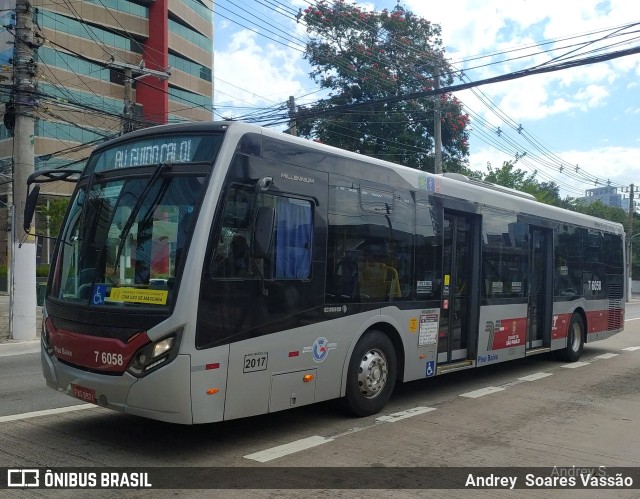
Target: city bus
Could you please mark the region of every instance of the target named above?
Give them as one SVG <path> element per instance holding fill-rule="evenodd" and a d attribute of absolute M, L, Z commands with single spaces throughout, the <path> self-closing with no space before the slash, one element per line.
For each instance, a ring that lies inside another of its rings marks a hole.
<path fill-rule="evenodd" d="M 396 384 L 547 353 L 570 362 L 579 360 L 585 343 L 607 338 L 623 330 L 625 297 L 625 235 L 622 225 L 540 203 L 532 196 L 456 174 L 435 175 L 237 121 L 165 125 L 132 132 L 96 147 L 81 172 L 66 170 L 37 171 L 27 181 L 33 185 L 25 210 L 26 227 L 31 221 L 40 183 L 64 180 L 77 181 L 54 251 L 43 310 L 41 361 L 46 384 L 60 392 L 115 411 L 180 424 L 200 424 L 269 413 L 341 397 L 355 416 L 370 416 L 384 409 Z"/>

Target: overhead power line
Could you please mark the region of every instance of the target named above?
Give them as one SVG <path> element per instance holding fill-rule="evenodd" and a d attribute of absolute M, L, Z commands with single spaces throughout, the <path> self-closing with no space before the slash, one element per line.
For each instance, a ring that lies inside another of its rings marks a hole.
<path fill-rule="evenodd" d="M 441 94 L 450 93 L 493 83 L 508 81 L 538 74 L 554 72 L 580 66 L 592 64 L 640 53 L 640 46 L 632 48 L 565 62 L 549 66 L 543 67 L 529 68 L 485 79 L 430 90 L 415 92 L 357 103 L 335 106 L 326 110 L 314 111 L 304 114 L 306 118 L 313 117 L 338 111 L 353 110 L 369 106 L 403 101 L 424 98 Z"/>

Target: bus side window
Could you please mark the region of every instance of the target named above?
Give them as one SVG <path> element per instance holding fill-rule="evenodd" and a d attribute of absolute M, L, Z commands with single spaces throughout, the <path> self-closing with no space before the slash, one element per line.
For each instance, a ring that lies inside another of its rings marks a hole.
<path fill-rule="evenodd" d="M 309 201 L 277 196 L 276 201 L 276 217 L 274 246 L 273 250 L 274 254 L 271 260 L 274 264 L 273 276 L 277 279 L 295 279 L 302 280 L 311 278 L 312 246 L 313 227 L 312 220 L 312 207 Z"/>
<path fill-rule="evenodd" d="M 251 215 L 253 210 L 252 201 L 253 194 L 246 188 L 242 186 L 234 186 L 229 189 L 223 210 L 222 222 L 210 271 L 214 278 L 259 278 L 259 273 L 255 272 L 255 267 L 249 256 L 251 252 L 249 245 L 252 224 Z"/>

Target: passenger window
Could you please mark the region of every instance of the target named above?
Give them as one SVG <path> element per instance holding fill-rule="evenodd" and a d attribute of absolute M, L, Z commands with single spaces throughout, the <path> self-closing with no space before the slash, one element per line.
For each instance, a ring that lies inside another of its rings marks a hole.
<path fill-rule="evenodd" d="M 309 201 L 283 197 L 275 197 L 276 216 L 273 261 L 275 262 L 274 275 L 275 279 L 309 279 L 311 275 L 312 239 L 313 234 L 312 225 L 312 209 Z"/>
<path fill-rule="evenodd" d="M 412 284 L 414 204 L 409 193 L 395 192 L 379 187 L 364 185 L 355 179 L 344 177 L 332 176 L 329 192 L 329 215 L 326 299 L 328 303 L 356 302 L 386 302 L 412 298 Z"/>
<path fill-rule="evenodd" d="M 293 198 L 262 193 L 257 197 L 249 190 L 240 186 L 231 188 L 227 197 L 223 211 L 222 222 L 212 267 L 212 275 L 217 278 L 240 279 L 294 279 L 303 280 L 310 279 L 312 274 L 313 219 L 312 205 L 309 201 Z M 255 210 L 262 206 L 275 209 L 275 221 L 271 247 L 265 258 L 255 258 L 252 248 Z"/>
<path fill-rule="evenodd" d="M 566 297 L 572 298 L 583 294 L 582 283 L 582 269 L 584 257 L 584 252 L 583 235 L 584 229 L 576 228 L 567 224 L 561 224 L 556 231 L 555 262 L 555 296 Z"/>
<path fill-rule="evenodd" d="M 482 247 L 482 298 L 498 299 L 507 298 L 524 298 L 528 295 L 527 282 L 528 254 L 528 227 L 526 223 L 520 222 L 515 214 L 504 213 L 486 208 L 483 212 Z"/>

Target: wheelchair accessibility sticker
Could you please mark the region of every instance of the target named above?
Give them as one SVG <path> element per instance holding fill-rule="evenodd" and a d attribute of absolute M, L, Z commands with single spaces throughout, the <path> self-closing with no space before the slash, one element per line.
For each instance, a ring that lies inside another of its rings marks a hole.
<path fill-rule="evenodd" d="M 426 377 L 431 377 L 435 376 L 435 361 L 430 361 L 426 363 Z"/>
<path fill-rule="evenodd" d="M 93 293 L 92 300 L 93 305 L 100 305 L 104 304 L 107 286 L 102 284 L 100 285 L 95 285 Z"/>

